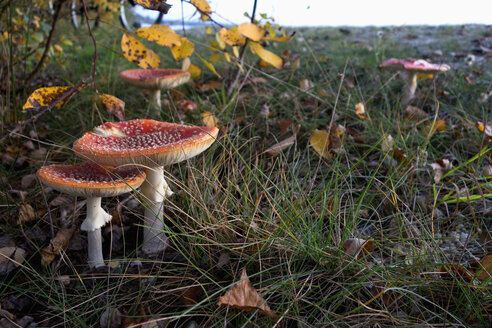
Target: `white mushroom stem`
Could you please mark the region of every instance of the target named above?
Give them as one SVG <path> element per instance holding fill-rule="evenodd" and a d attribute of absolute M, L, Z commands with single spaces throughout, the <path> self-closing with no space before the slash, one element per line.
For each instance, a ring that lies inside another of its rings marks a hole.
<path fill-rule="evenodd" d="M 141 187 L 141 192 L 145 201 L 148 203 L 145 210 L 144 219 L 144 234 L 142 250 L 147 254 L 155 254 L 165 250 L 167 246 L 167 238 L 164 232 L 163 213 L 163 202 L 165 199 L 173 194 L 164 177 L 164 171 L 162 166 L 151 168 L 145 168 L 146 178 Z"/>
<path fill-rule="evenodd" d="M 81 226 L 81 231 L 88 231 L 88 260 L 90 268 L 97 268 L 105 265 L 102 250 L 102 244 L 101 229 L 107 222 L 111 221 L 112 216 L 102 209 L 101 204 L 101 197 L 89 197 L 87 200 L 87 215 Z"/>
<path fill-rule="evenodd" d="M 418 72 L 409 72 L 408 75 L 405 87 L 404 88 L 402 102 L 403 107 L 405 108 L 410 102 L 414 97 L 417 86 L 417 78 Z"/>
<path fill-rule="evenodd" d="M 150 105 L 152 114 L 154 117 L 155 118 L 160 118 L 161 106 L 161 90 L 159 89 L 157 89 L 152 91 L 151 100 Z"/>

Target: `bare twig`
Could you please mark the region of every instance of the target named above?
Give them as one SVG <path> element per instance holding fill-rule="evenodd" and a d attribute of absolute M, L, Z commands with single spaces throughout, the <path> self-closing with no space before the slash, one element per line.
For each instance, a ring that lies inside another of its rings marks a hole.
<path fill-rule="evenodd" d="M 98 55 L 97 54 L 97 43 L 93 34 L 90 24 L 90 20 L 89 20 L 87 8 L 85 0 L 82 0 L 83 5 L 84 9 L 84 15 L 86 19 L 86 22 L 88 27 L 89 33 L 92 39 L 94 47 L 93 69 L 92 79 L 92 83 L 95 90 L 97 91 L 96 82 L 96 63 Z"/>
<path fill-rule="evenodd" d="M 51 28 L 48 36 L 42 56 L 37 65 L 25 80 L 24 85 L 26 85 L 38 74 L 44 63 L 47 57 L 48 52 L 51 45 L 57 22 L 59 18 L 59 14 L 61 10 L 63 4 L 67 0 L 58 0 L 55 5 L 55 11 L 53 17 Z"/>

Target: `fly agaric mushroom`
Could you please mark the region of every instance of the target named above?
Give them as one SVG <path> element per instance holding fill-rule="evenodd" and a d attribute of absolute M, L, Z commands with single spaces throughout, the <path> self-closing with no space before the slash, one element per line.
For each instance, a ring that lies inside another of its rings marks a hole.
<path fill-rule="evenodd" d="M 52 188 L 69 195 L 87 197 L 87 215 L 81 226 L 81 231 L 87 231 L 88 235 L 88 260 L 90 268 L 97 268 L 105 265 L 102 251 L 101 227 L 111 220 L 111 215 L 104 211 L 101 205 L 101 198 L 120 195 L 131 191 L 140 186 L 144 181 L 145 177 L 145 173 L 134 168 L 106 168 L 96 164 L 88 163 L 84 163 L 80 165 L 51 165 L 41 167 L 37 172 L 37 177 L 45 184 Z"/>
<path fill-rule="evenodd" d="M 126 70 L 119 73 L 120 78 L 128 84 L 135 86 L 139 88 L 148 89 L 152 91 L 151 102 L 150 104 L 153 116 L 159 119 L 161 108 L 161 90 L 166 90 L 175 88 L 189 81 L 190 79 L 190 74 L 189 72 L 177 69 L 129 69 L 131 70 Z"/>
<path fill-rule="evenodd" d="M 417 86 L 417 78 L 418 74 L 435 74 L 448 71 L 451 66 L 444 64 L 433 64 L 421 59 L 405 59 L 407 60 L 392 58 L 383 62 L 379 68 L 397 71 L 402 71 L 406 73 L 406 83 L 404 88 L 404 92 L 402 100 L 402 104 L 405 108 L 414 97 Z"/>
<path fill-rule="evenodd" d="M 148 254 L 155 254 L 165 249 L 167 245 L 167 238 L 163 232 L 163 214 L 162 203 L 166 197 L 173 194 L 164 178 L 163 167 L 189 159 L 204 151 L 215 141 L 218 131 L 217 127 L 207 127 L 189 126 L 143 119 L 114 123 L 106 123 L 95 128 L 93 132 L 88 132 L 74 143 L 73 149 L 78 155 L 101 164 L 114 166 L 131 164 L 144 166 L 147 177 L 141 189 L 141 194 L 149 206 L 145 208 L 143 251 Z"/>

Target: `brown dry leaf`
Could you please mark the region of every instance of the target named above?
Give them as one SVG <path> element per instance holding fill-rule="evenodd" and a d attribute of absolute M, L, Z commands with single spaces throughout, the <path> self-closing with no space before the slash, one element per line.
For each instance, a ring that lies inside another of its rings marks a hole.
<path fill-rule="evenodd" d="M 125 106 L 125 102 L 118 98 L 112 95 L 108 94 L 100 94 L 99 98 L 105 107 L 108 113 L 112 115 L 118 119 L 119 121 L 123 121 L 125 113 L 124 112 Z"/>
<path fill-rule="evenodd" d="M 450 170 L 453 166 L 451 162 L 447 159 L 440 159 L 442 160 L 437 160 L 436 162 L 429 164 L 432 168 L 433 170 L 432 174 L 434 181 L 436 184 L 440 182 L 440 180 L 444 174 L 445 173 Z"/>
<path fill-rule="evenodd" d="M 134 0 L 135 2 L 145 8 L 152 10 L 156 10 L 162 12 L 163 14 L 167 14 L 172 5 L 167 4 L 166 1 L 168 0 Z"/>
<path fill-rule="evenodd" d="M 426 112 L 419 108 L 414 106 L 409 105 L 405 108 L 405 112 L 408 119 L 417 121 L 422 120 L 428 117 L 429 116 Z"/>
<path fill-rule="evenodd" d="M 225 306 L 232 307 L 249 312 L 259 310 L 257 312 L 275 319 L 277 316 L 269 307 L 265 300 L 260 296 L 252 285 L 246 273 L 246 268 L 243 268 L 241 276 L 241 281 L 236 284 L 222 296 L 220 298 L 217 304 L 219 306 Z"/>
<path fill-rule="evenodd" d="M 63 228 L 58 231 L 55 237 L 51 240 L 49 245 L 47 246 L 41 251 L 42 255 L 41 264 L 45 267 L 49 265 L 55 258 L 58 255 L 66 248 L 74 232 L 74 228 Z"/>
<path fill-rule="evenodd" d="M 294 133 L 294 135 L 288 138 L 281 141 L 265 150 L 265 153 L 269 155 L 270 156 L 274 156 L 280 153 L 294 144 L 296 140 L 296 136 Z"/>
<path fill-rule="evenodd" d="M 250 39 L 253 41 L 258 42 L 262 40 L 266 33 L 266 30 L 263 29 L 252 23 L 248 22 L 249 23 L 244 23 L 238 26 L 238 32 L 245 37 Z"/>
<path fill-rule="evenodd" d="M 342 247 L 344 251 L 348 254 L 353 256 L 357 259 L 358 258 L 366 255 L 372 251 L 374 240 L 372 239 L 367 240 L 359 238 L 349 238 L 343 243 Z"/>
<path fill-rule="evenodd" d="M 333 125 L 330 130 L 330 134 L 325 130 L 320 130 L 316 129 L 311 136 L 309 141 L 311 145 L 319 155 L 326 159 L 330 159 L 331 157 L 330 151 L 340 148 L 341 144 L 341 139 L 345 132 L 345 128 L 340 125 Z"/>
<path fill-rule="evenodd" d="M 171 48 L 175 46 L 181 46 L 181 37 L 176 33 L 168 26 L 164 25 L 153 25 L 150 27 L 142 27 L 136 30 L 136 34 L 141 37 L 146 39 L 159 45 Z"/>
<path fill-rule="evenodd" d="M 25 223 L 30 222 L 36 219 L 36 215 L 33 208 L 30 204 L 25 203 L 21 203 L 19 207 L 19 214 L 17 222 L 18 225 Z"/>
<path fill-rule="evenodd" d="M 122 323 L 122 315 L 120 311 L 116 308 L 111 307 L 107 307 L 105 311 L 103 313 L 100 318 L 100 327 L 103 328 L 110 328 L 119 327 Z"/>
<path fill-rule="evenodd" d="M 69 101 L 74 94 L 87 86 L 84 84 L 80 84 L 76 86 L 64 86 L 48 87 L 40 88 L 34 91 L 29 97 L 24 105 L 22 109 L 23 111 L 32 110 L 38 110 L 42 109 L 46 107 L 54 106 L 55 109 L 60 109 L 64 107 Z"/>
<path fill-rule="evenodd" d="M 203 297 L 203 290 L 201 286 L 199 285 L 195 285 L 186 289 L 181 295 L 183 302 L 187 307 L 192 307 L 198 303 L 200 302 Z"/>
<path fill-rule="evenodd" d="M 239 33 L 237 29 L 232 29 L 222 28 L 220 31 L 220 39 L 224 41 L 226 43 L 231 46 L 235 46 L 242 45 L 245 43 L 246 39 Z"/>
<path fill-rule="evenodd" d="M 357 116 L 361 119 L 366 119 L 368 118 L 367 115 L 365 108 L 364 103 L 360 102 L 355 105 L 355 112 Z"/>
<path fill-rule="evenodd" d="M 442 132 L 446 130 L 446 124 L 445 120 L 439 119 L 434 122 L 430 122 L 429 125 L 426 126 L 426 132 L 432 135 L 437 131 Z"/>
<path fill-rule="evenodd" d="M 481 122 L 477 122 L 475 125 L 479 131 L 483 133 L 484 134 L 486 139 L 488 142 L 492 142 L 492 126 L 489 124 L 485 124 Z"/>
<path fill-rule="evenodd" d="M 21 187 L 22 189 L 26 189 L 32 185 L 33 185 L 36 180 L 36 175 L 34 174 L 29 174 L 24 176 L 23 176 L 21 180 Z"/>
<path fill-rule="evenodd" d="M 282 58 L 272 52 L 269 51 L 263 48 L 259 43 L 251 42 L 250 45 L 251 52 L 259 56 L 261 60 L 279 69 L 283 67 L 283 62 Z"/>
<path fill-rule="evenodd" d="M 131 62 L 135 63 L 141 67 L 145 69 L 153 68 L 157 68 L 160 64 L 160 58 L 156 53 L 151 50 L 146 48 L 144 44 L 129 34 L 124 33 L 121 41 L 121 47 L 125 58 Z"/>
<path fill-rule="evenodd" d="M 478 274 L 477 278 L 481 281 L 488 279 L 490 279 L 491 282 L 492 280 L 492 255 L 486 255 L 481 260 L 479 268 L 476 273 Z"/>
<path fill-rule="evenodd" d="M 469 270 L 468 270 L 462 266 L 453 264 L 447 264 L 440 267 L 440 276 L 444 279 L 449 278 L 453 276 L 457 276 L 462 277 L 465 281 L 469 282 L 473 281 L 473 272 Z"/>
<path fill-rule="evenodd" d="M 204 14 L 209 15 L 212 13 L 211 8 L 207 1 L 205 0 L 191 0 L 190 3 L 197 8 L 198 11 Z"/>
<path fill-rule="evenodd" d="M 293 120 L 283 119 L 278 119 L 278 121 L 277 121 L 281 136 L 285 134 L 289 129 L 292 125 L 293 124 Z"/>
<path fill-rule="evenodd" d="M 483 175 L 486 177 L 492 176 L 492 165 L 488 164 L 490 165 L 486 165 L 483 169 Z"/>
<path fill-rule="evenodd" d="M 201 114 L 202 116 L 202 120 L 205 125 L 209 127 L 218 127 L 219 121 L 212 113 L 208 112 L 205 112 Z"/>
<path fill-rule="evenodd" d="M 26 251 L 20 248 L 16 247 L 2 247 L 0 250 L 0 275 L 3 275 L 9 273 L 23 263 Z"/>

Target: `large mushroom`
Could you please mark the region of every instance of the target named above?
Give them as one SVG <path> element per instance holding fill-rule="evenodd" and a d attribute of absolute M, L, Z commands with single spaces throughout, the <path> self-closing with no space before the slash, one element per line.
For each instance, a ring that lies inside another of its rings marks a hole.
<path fill-rule="evenodd" d="M 430 63 L 422 59 L 401 59 L 391 58 L 381 63 L 380 68 L 385 69 L 404 72 L 405 74 L 406 81 L 403 93 L 402 103 L 403 107 L 406 107 L 414 97 L 417 86 L 417 78 L 418 74 L 435 74 L 448 71 L 451 66 L 444 64 L 436 64 Z"/>
<path fill-rule="evenodd" d="M 80 156 L 102 164 L 116 166 L 129 164 L 143 166 L 147 177 L 141 189 L 141 193 L 147 205 L 145 210 L 144 225 L 144 237 L 142 249 L 145 253 L 151 255 L 163 251 L 167 245 L 167 238 L 163 232 L 163 210 L 162 206 L 164 199 L 173 194 L 164 177 L 163 167 L 186 160 L 195 156 L 207 149 L 215 140 L 219 130 L 214 127 L 207 127 L 189 126 L 143 119 L 129 121 L 114 123 L 106 123 L 95 128 L 93 132 L 88 132 L 74 143 L 73 149 Z"/>
<path fill-rule="evenodd" d="M 129 69 L 119 73 L 120 78 L 127 83 L 136 87 L 151 90 L 152 93 L 150 105 L 153 118 L 160 118 L 161 104 L 161 90 L 166 90 L 175 88 L 189 81 L 190 79 L 190 74 L 189 72 L 177 69 Z"/>
<path fill-rule="evenodd" d="M 79 165 L 51 165 L 41 167 L 37 172 L 37 176 L 40 181 L 58 191 L 71 195 L 85 197 L 87 198 L 87 213 L 86 218 L 81 225 L 81 230 L 88 232 L 88 260 L 90 268 L 97 268 L 105 265 L 102 250 L 101 227 L 111 220 L 111 215 L 106 212 L 101 206 L 101 198 L 120 195 L 131 191 L 139 187 L 144 181 L 145 177 L 145 173 L 134 168 L 106 168 L 96 164 L 88 163 L 84 163 Z"/>

